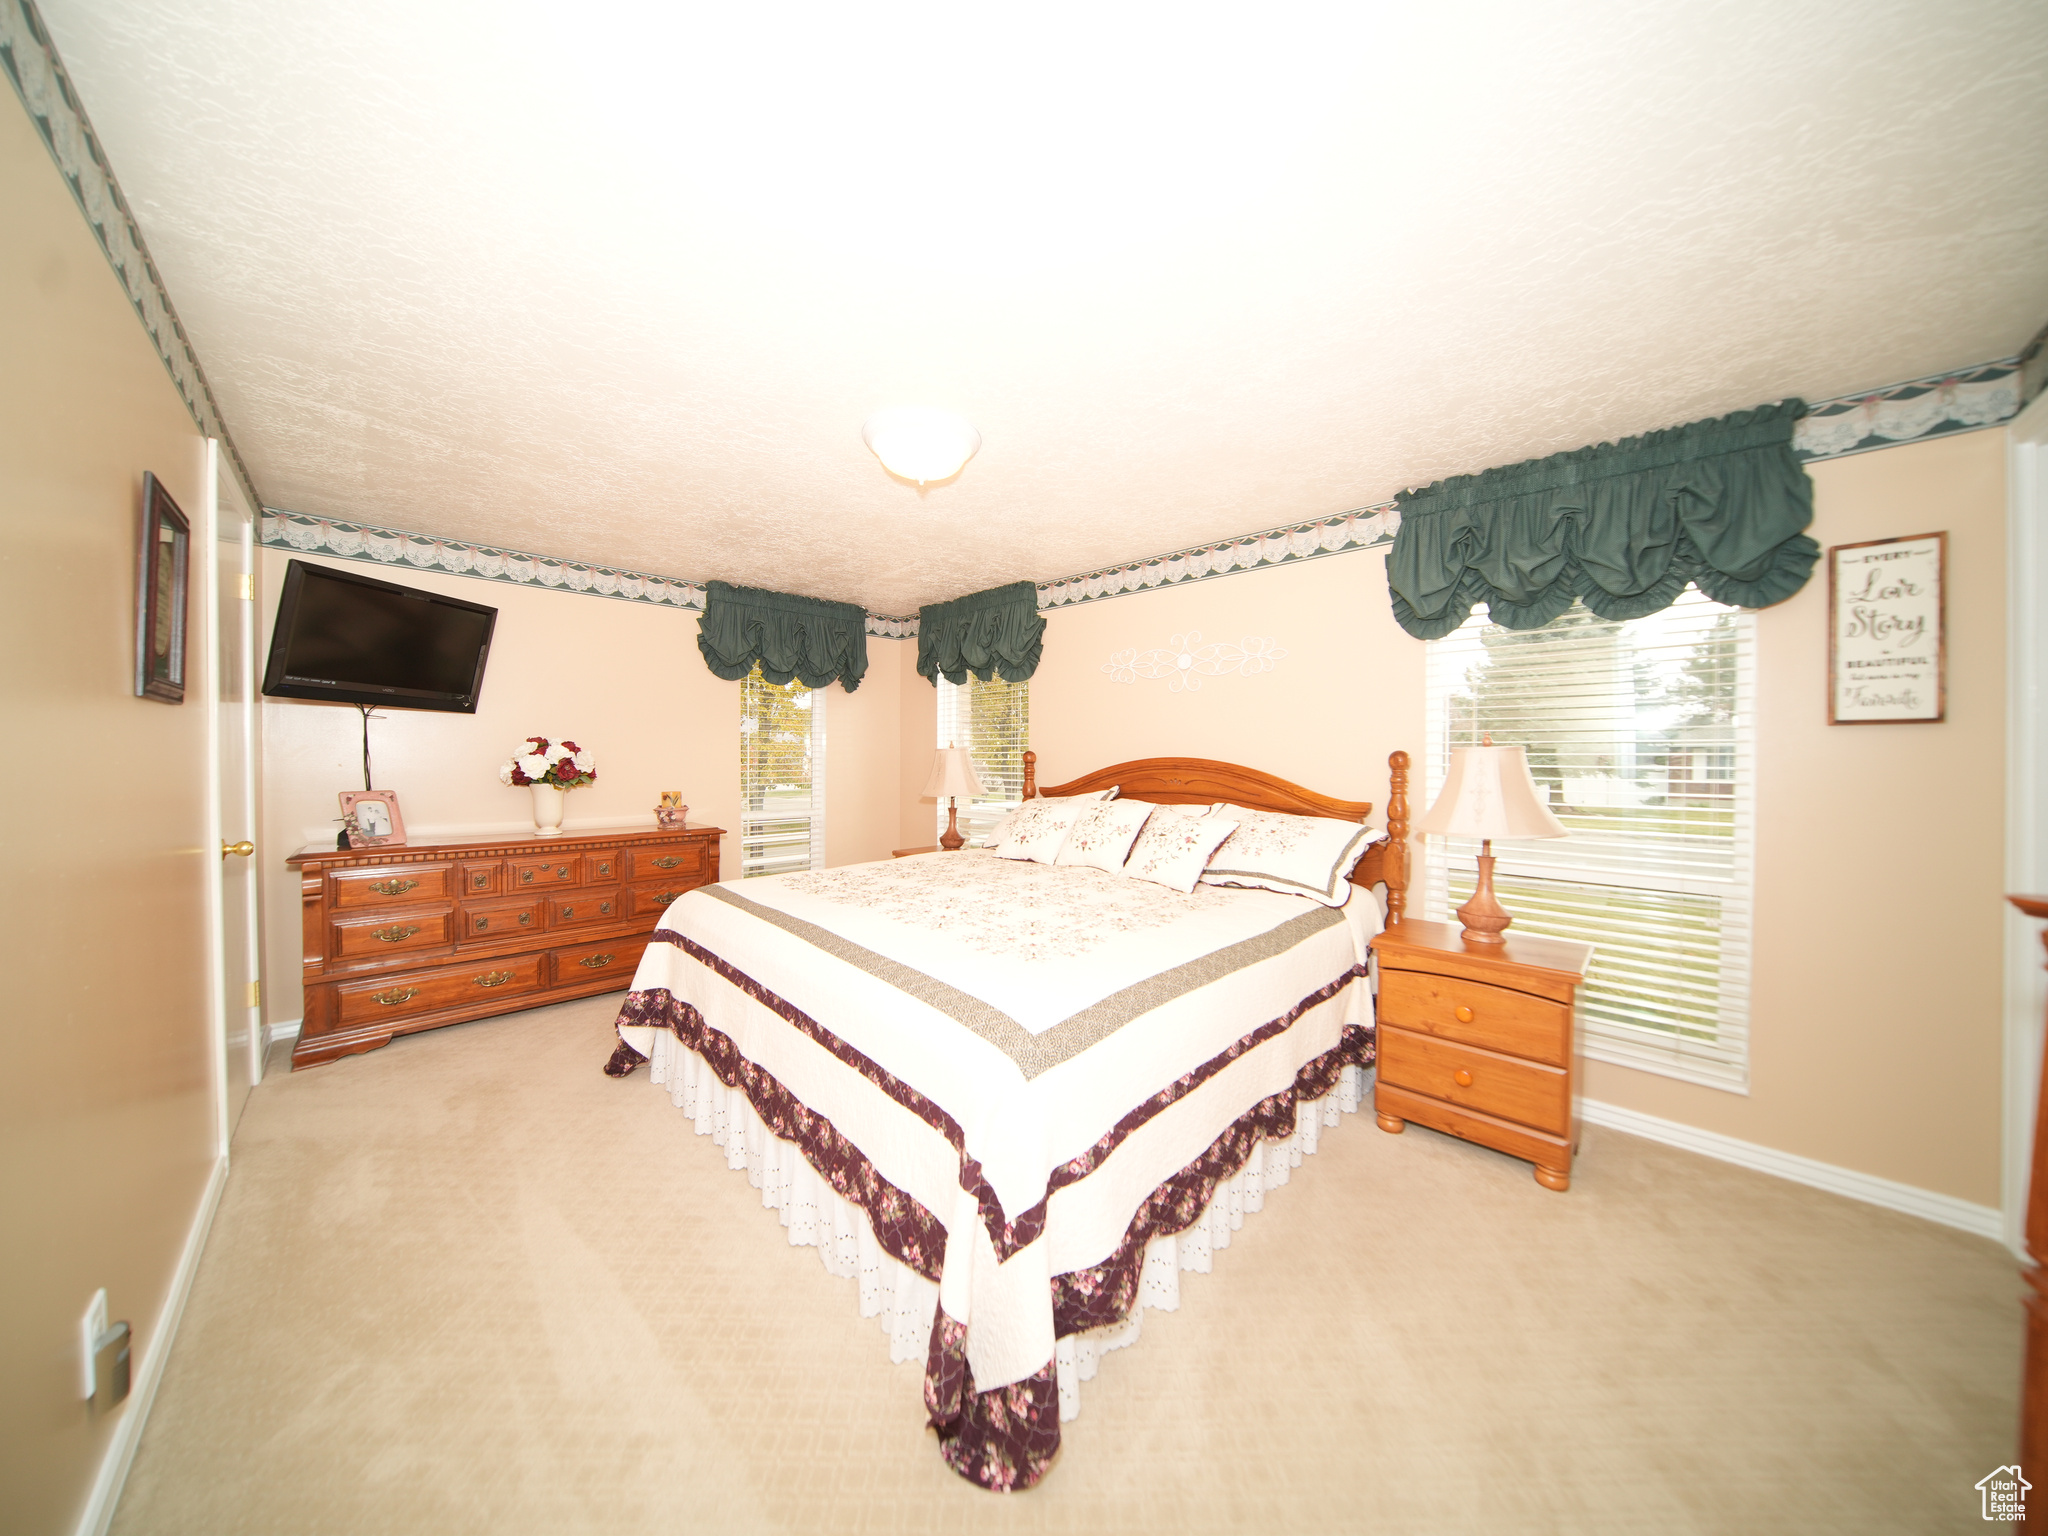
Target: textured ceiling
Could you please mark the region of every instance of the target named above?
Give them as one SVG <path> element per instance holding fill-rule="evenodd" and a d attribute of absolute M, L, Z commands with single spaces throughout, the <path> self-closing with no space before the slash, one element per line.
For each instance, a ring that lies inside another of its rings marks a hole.
<path fill-rule="evenodd" d="M 1378 501 L 1411 484 L 1783 397 L 1836 395 L 2015 352 L 2048 312 L 2048 8 L 2037 1 L 1264 7 L 670 6 L 194 0 L 45 0 L 43 10 L 260 490 L 273 506 L 652 571 L 781 587 L 895 612 L 1015 578 L 1041 579 Z M 957 409 L 985 443 L 955 482 L 922 491 L 889 478 L 860 441 L 864 417 L 894 403 Z"/>

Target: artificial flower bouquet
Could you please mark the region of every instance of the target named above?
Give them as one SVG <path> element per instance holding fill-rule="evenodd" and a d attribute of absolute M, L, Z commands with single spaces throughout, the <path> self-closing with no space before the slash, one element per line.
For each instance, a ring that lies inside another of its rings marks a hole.
<path fill-rule="evenodd" d="M 567 790 L 594 783 L 596 776 L 593 757 L 571 740 L 551 743 L 548 738 L 536 736 L 526 739 L 529 750 L 515 756 L 500 766 L 499 776 L 502 783 L 518 786 L 544 784 Z"/>

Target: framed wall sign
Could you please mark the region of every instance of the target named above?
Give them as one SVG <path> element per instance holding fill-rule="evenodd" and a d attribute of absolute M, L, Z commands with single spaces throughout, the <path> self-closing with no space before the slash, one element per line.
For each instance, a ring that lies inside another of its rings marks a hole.
<path fill-rule="evenodd" d="M 1830 605 L 1830 724 L 1939 722 L 1945 718 L 1945 604 L 1946 532 L 1831 546 L 1828 551 Z"/>
<path fill-rule="evenodd" d="M 190 524 L 158 478 L 146 472 L 138 568 L 135 694 L 172 703 L 183 703 L 185 687 L 190 540 Z"/>

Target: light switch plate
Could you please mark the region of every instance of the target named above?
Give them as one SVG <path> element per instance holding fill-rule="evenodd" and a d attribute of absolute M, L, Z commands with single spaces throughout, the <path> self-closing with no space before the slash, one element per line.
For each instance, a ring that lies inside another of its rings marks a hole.
<path fill-rule="evenodd" d="M 107 1292 L 101 1288 L 95 1294 L 80 1323 L 81 1396 L 89 1400 L 95 1396 L 97 1384 L 96 1361 L 99 1339 L 108 1329 Z"/>

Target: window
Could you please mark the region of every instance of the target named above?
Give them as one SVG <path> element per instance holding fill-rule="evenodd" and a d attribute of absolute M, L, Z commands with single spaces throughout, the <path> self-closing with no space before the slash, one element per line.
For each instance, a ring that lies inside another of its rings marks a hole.
<path fill-rule="evenodd" d="M 981 681 L 970 674 L 968 682 L 957 686 L 939 677 L 937 747 L 966 746 L 985 793 L 958 807 L 959 828 L 969 845 L 978 846 L 997 820 L 1022 803 L 1023 752 L 1029 748 L 1029 682 Z M 936 829 L 942 835 L 947 825 L 947 808 L 943 801 L 937 806 Z"/>
<path fill-rule="evenodd" d="M 1578 604 L 1540 631 L 1508 631 L 1477 614 L 1455 633 L 1429 644 L 1427 782 L 1432 801 L 1447 772 L 1450 748 L 1482 740 L 1526 745 L 1532 774 L 1571 837 L 1497 845 L 1496 889 L 1517 931 L 1589 940 L 1597 946 L 1588 985 L 1580 992 L 1585 1052 L 1598 1059 L 1746 1092 L 1752 872 L 1754 618 L 1688 590 L 1670 609 L 1633 622 L 1602 621 Z M 1430 859 L 1423 909 L 1443 919 L 1472 893 L 1477 842 L 1453 837 Z"/>
<path fill-rule="evenodd" d="M 795 681 L 781 686 L 763 681 L 758 662 L 742 684 L 741 751 L 742 794 L 741 877 L 823 868 L 825 827 L 825 695 Z"/>

